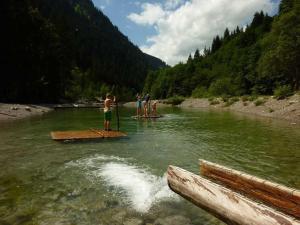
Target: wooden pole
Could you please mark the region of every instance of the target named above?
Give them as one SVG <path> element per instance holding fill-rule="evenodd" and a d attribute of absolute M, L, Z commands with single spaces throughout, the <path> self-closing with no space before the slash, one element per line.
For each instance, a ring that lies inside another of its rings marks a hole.
<path fill-rule="evenodd" d="M 169 166 L 167 173 L 167 178 L 169 186 L 172 190 L 198 206 L 211 213 L 226 223 L 229 224 L 258 225 L 300 225 L 300 222 L 294 218 L 277 211 L 267 206 L 258 203 L 243 196 L 238 193 L 224 187 L 211 181 L 177 167 Z"/>
<path fill-rule="evenodd" d="M 120 129 L 120 122 L 119 115 L 118 102 L 117 98 L 115 99 L 116 109 L 117 125 L 117 131 L 121 130 Z M 113 85 L 112 89 L 112 93 L 114 93 L 116 97 L 117 94 L 119 94 L 118 92 L 119 88 L 118 90 L 118 84 L 117 86 Z"/>
<path fill-rule="evenodd" d="M 239 192 L 249 197 L 250 198 L 255 199 L 268 205 L 276 208 L 285 213 L 300 219 L 300 191 L 295 189 L 289 188 L 285 186 L 275 183 L 253 176 L 213 163 L 204 160 L 200 160 L 200 171 L 201 175 L 222 184 L 222 185 Z"/>
<path fill-rule="evenodd" d="M 149 99 L 148 108 L 148 115 L 150 118 L 152 114 L 151 109 L 151 99 Z"/>
<path fill-rule="evenodd" d="M 117 131 L 121 130 L 120 129 L 120 123 L 119 114 L 118 103 L 117 98 L 115 104 L 116 102 L 116 110 L 117 124 Z"/>

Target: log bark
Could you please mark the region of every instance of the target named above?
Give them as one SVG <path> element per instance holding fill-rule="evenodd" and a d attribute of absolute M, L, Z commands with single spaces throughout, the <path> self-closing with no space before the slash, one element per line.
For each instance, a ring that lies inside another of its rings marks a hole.
<path fill-rule="evenodd" d="M 285 225 L 300 225 L 300 222 L 294 218 L 277 211 L 267 206 L 258 203 L 243 196 L 238 193 L 224 187 L 211 181 L 177 167 L 169 166 L 167 173 L 167 177 L 169 186 L 172 190 L 198 206 L 208 211 L 226 223 L 231 224 L 256 225 L 274 225 L 278 224 Z"/>
<path fill-rule="evenodd" d="M 275 208 L 300 220 L 300 191 L 275 183 L 271 182 L 243 173 L 239 171 L 235 170 L 213 163 L 204 160 L 200 160 L 200 174 L 203 176 L 213 180 L 231 189 L 241 193 L 254 200 L 265 204 Z"/>

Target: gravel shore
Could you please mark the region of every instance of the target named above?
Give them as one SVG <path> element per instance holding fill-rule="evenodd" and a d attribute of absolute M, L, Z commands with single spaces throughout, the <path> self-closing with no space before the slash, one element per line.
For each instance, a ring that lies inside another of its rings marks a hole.
<path fill-rule="evenodd" d="M 220 98 L 216 98 L 210 101 L 207 99 L 195 99 L 191 98 L 187 99 L 179 105 L 179 107 L 186 108 L 210 108 L 223 110 L 227 110 L 241 113 L 272 118 L 286 120 L 295 123 L 300 124 L 300 95 L 294 95 L 286 99 L 280 100 L 275 99 L 271 97 L 260 97 L 252 101 L 246 100 L 241 98 L 237 101 L 231 104 L 227 104 Z"/>
<path fill-rule="evenodd" d="M 38 105 L 34 105 L 10 104 L 0 103 L 0 122 L 13 120 L 25 118 L 32 116 L 42 115 L 47 112 L 52 111 L 52 108 L 47 107 Z"/>

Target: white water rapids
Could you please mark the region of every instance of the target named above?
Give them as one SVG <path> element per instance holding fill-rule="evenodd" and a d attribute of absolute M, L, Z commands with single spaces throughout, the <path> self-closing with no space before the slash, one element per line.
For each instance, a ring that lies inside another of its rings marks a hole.
<path fill-rule="evenodd" d="M 96 155 L 90 158 L 69 162 L 66 166 L 75 166 L 83 169 L 83 170 L 91 179 L 95 179 L 105 181 L 106 185 L 115 187 L 122 190 L 124 200 L 130 204 L 132 208 L 141 213 L 145 213 L 155 204 L 165 200 L 178 201 L 179 198 L 170 190 L 167 184 L 166 176 L 157 176 L 150 173 L 149 170 L 133 165 L 129 164 L 126 159 L 113 156 Z"/>

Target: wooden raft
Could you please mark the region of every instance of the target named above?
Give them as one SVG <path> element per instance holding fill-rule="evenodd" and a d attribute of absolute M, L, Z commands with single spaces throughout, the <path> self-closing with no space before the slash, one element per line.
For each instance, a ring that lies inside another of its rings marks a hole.
<path fill-rule="evenodd" d="M 299 191 L 252 176 L 206 161 L 200 159 L 201 177 L 177 167 L 169 166 L 167 173 L 167 177 L 169 186 L 173 191 L 182 196 L 196 205 L 206 210 L 228 224 L 274 225 L 278 224 L 291 225 L 300 225 L 299 217 L 300 195 Z"/>
<path fill-rule="evenodd" d="M 59 131 L 51 132 L 51 136 L 53 140 L 61 141 L 68 140 L 84 140 L 93 139 L 112 138 L 116 138 L 128 136 L 124 133 L 119 131 L 107 131 L 95 129 L 89 129 L 91 130 L 73 131 Z"/>

